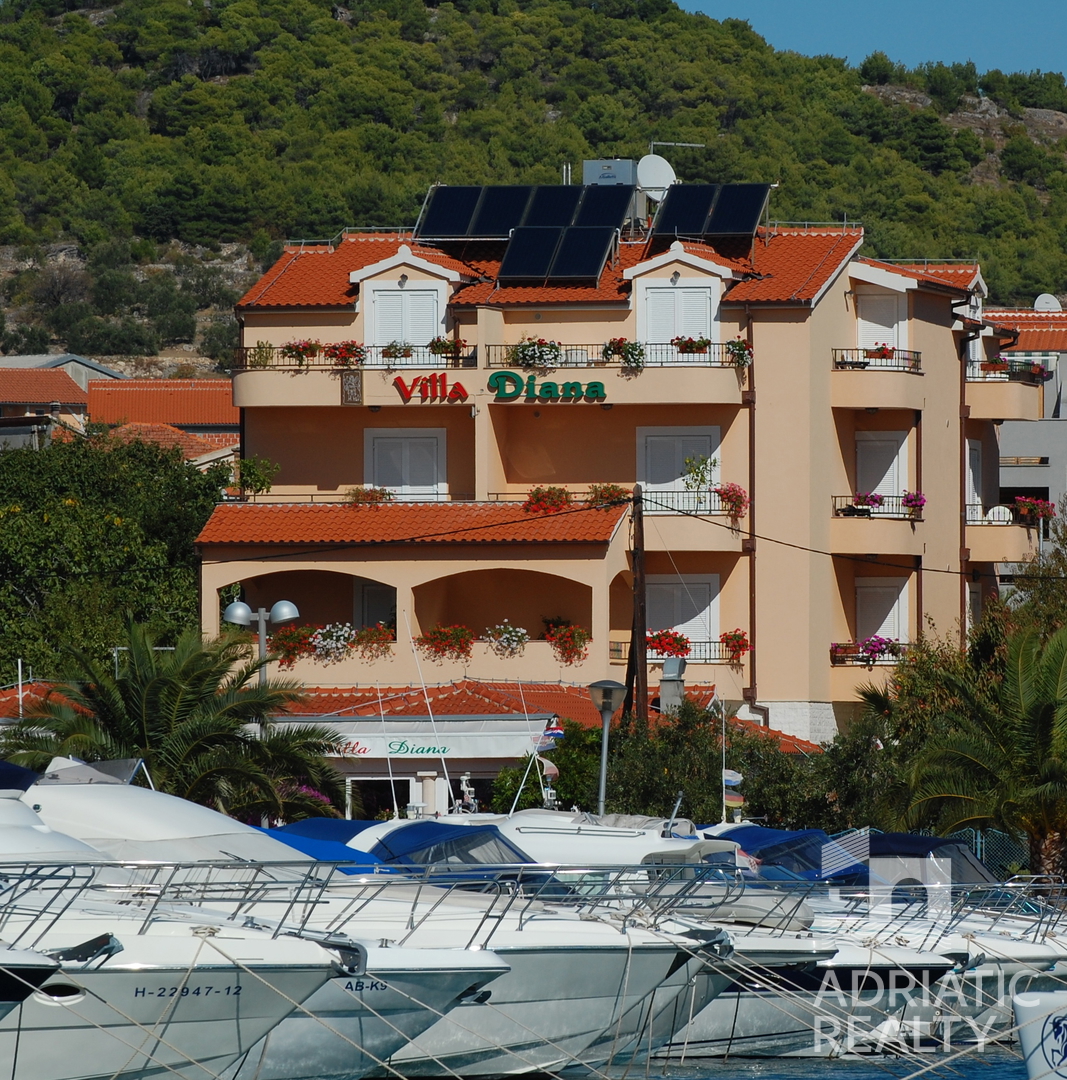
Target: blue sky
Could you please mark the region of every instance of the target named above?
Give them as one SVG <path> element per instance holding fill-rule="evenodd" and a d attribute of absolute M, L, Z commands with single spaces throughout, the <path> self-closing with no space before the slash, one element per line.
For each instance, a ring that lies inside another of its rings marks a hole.
<path fill-rule="evenodd" d="M 1013 3 L 973 0 L 969 3 L 940 0 L 711 0 L 677 0 L 684 9 L 703 12 L 713 18 L 745 18 L 772 46 L 809 55 L 828 54 L 845 57 L 855 65 L 876 49 L 912 67 L 926 61 L 961 62 L 972 59 L 980 72 L 994 67 L 1006 71 L 1067 71 L 1067 0 L 1017 0 Z"/>

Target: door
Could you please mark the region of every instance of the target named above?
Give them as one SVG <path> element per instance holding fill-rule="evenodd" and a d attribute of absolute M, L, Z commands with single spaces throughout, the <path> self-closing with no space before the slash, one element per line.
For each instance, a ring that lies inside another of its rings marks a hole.
<path fill-rule="evenodd" d="M 711 497 L 708 489 L 719 482 L 717 458 L 719 451 L 720 430 L 717 426 L 698 429 L 639 429 L 639 448 L 638 475 L 648 497 L 647 512 L 667 512 L 672 511 L 707 512 L 711 507 Z M 688 489 L 685 484 L 688 460 L 696 461 L 704 458 L 717 460 L 711 470 L 709 486 L 700 491 Z"/>
<path fill-rule="evenodd" d="M 649 631 L 672 629 L 684 635 L 693 643 L 714 642 L 718 637 L 717 599 L 718 595 L 718 575 L 706 575 L 682 578 L 650 575 L 646 582 L 646 618 Z M 699 649 L 694 657 L 699 659 Z"/>
<path fill-rule="evenodd" d="M 438 306 L 438 294 L 436 290 L 381 289 L 373 291 L 374 327 L 374 345 L 384 346 L 394 342 L 417 346 L 424 346 L 441 333 Z"/>
<path fill-rule="evenodd" d="M 882 505 L 870 507 L 872 515 L 898 515 L 902 512 L 898 498 L 905 488 L 907 480 L 907 463 L 906 459 L 907 431 L 886 431 L 882 432 L 856 432 L 856 492 L 879 494 L 885 500 Z"/>
<path fill-rule="evenodd" d="M 365 432 L 366 482 L 376 487 L 389 488 L 400 499 L 432 499 L 446 492 L 444 430 L 440 429 L 374 429 Z"/>
<path fill-rule="evenodd" d="M 856 595 L 856 640 L 862 642 L 873 636 L 899 641 L 908 641 L 907 598 L 907 578 L 857 578 L 855 583 Z"/>
<path fill-rule="evenodd" d="M 396 626 L 397 596 L 396 589 L 391 586 L 375 583 L 366 583 L 361 586 L 358 610 L 358 617 L 362 627 L 374 627 L 380 623 L 392 627 Z"/>
<path fill-rule="evenodd" d="M 981 442 L 977 440 L 967 439 L 966 505 L 966 521 L 973 523 L 981 523 L 984 519 L 984 505 L 982 495 L 982 449 Z"/>
<path fill-rule="evenodd" d="M 871 349 L 882 343 L 894 348 L 898 347 L 898 298 L 895 294 L 861 293 L 857 297 L 858 333 L 858 345 L 860 349 Z"/>

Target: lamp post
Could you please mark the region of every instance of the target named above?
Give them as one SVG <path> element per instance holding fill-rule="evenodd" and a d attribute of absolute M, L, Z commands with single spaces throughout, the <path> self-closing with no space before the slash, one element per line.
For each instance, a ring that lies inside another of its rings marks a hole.
<path fill-rule="evenodd" d="M 256 612 L 241 600 L 229 604 L 223 613 L 223 621 L 247 627 L 256 621 L 258 630 L 258 654 L 261 661 L 267 656 L 267 623 L 280 624 L 294 621 L 300 617 L 299 610 L 295 604 L 286 600 L 278 600 L 269 611 L 261 607 Z M 266 665 L 261 665 L 259 672 L 260 685 L 265 687 L 267 680 Z"/>
<path fill-rule="evenodd" d="M 609 734 L 611 718 L 623 702 L 626 694 L 626 686 L 613 680 L 602 680 L 591 684 L 588 688 L 594 706 L 600 711 L 602 720 L 602 740 L 598 800 L 598 816 L 603 816 L 605 812 L 606 788 Z"/>

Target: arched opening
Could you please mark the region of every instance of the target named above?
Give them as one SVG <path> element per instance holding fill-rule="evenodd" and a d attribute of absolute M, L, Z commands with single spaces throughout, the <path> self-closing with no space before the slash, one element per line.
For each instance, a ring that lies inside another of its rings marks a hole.
<path fill-rule="evenodd" d="M 283 599 L 294 602 L 300 612 L 299 623 L 303 625 L 324 625 L 332 623 L 351 623 L 356 629 L 381 623 L 396 627 L 396 590 L 393 586 L 366 578 L 333 571 L 313 570 L 287 570 L 245 578 L 237 584 L 240 588 L 240 597 L 255 610 L 261 607 L 269 610 L 276 601 Z M 220 605 L 224 608 L 234 597 L 230 586 L 220 590 Z"/>
<path fill-rule="evenodd" d="M 546 619 L 559 619 L 591 629 L 592 613 L 592 587 L 583 583 L 545 573 L 515 569 L 491 569 L 465 572 L 427 582 L 414 589 L 415 616 L 423 632 L 437 624 L 466 626 L 480 634 L 507 619 L 512 625 L 524 627 L 535 640 L 543 634 Z"/>

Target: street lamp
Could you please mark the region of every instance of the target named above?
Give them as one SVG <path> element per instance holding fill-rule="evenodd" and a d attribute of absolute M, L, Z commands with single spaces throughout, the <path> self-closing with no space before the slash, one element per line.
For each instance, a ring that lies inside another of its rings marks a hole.
<path fill-rule="evenodd" d="M 602 739 L 598 802 L 598 816 L 603 816 L 605 812 L 606 786 L 609 734 L 611 718 L 623 702 L 627 690 L 623 684 L 610 680 L 602 680 L 589 685 L 588 689 L 594 706 L 600 711 L 602 720 Z"/>
<path fill-rule="evenodd" d="M 255 621 L 258 627 L 259 660 L 263 661 L 267 654 L 267 623 L 280 624 L 294 621 L 300 617 L 299 610 L 295 604 L 286 600 L 278 600 L 269 611 L 261 607 L 255 612 L 245 602 L 238 601 L 229 604 L 223 613 L 223 621 L 247 627 Z M 267 679 L 266 665 L 260 665 L 260 686 L 265 686 Z"/>

